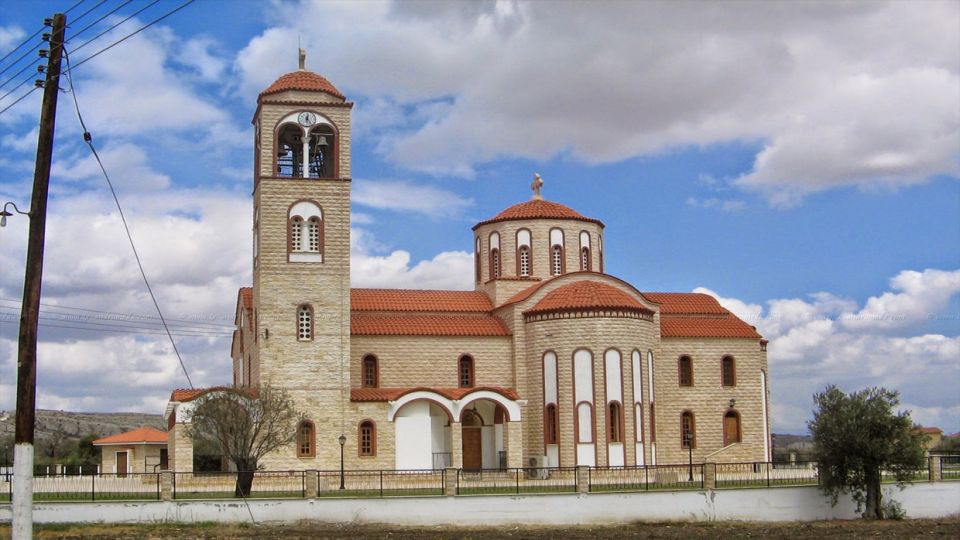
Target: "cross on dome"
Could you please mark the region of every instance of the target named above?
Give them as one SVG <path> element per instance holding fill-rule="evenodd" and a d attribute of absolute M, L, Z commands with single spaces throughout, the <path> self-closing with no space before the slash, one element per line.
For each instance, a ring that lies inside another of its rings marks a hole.
<path fill-rule="evenodd" d="M 534 179 L 530 186 L 533 192 L 532 200 L 543 200 L 543 197 L 541 193 L 541 190 L 544 184 L 543 180 L 539 173 L 534 173 Z"/>
<path fill-rule="evenodd" d="M 299 48 L 299 70 L 301 71 L 305 71 L 305 65 L 306 53 L 305 49 L 301 48 Z"/>

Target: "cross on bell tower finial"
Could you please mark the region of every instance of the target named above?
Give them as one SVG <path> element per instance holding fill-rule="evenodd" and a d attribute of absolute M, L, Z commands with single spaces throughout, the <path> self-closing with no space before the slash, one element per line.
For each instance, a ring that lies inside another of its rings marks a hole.
<path fill-rule="evenodd" d="M 299 70 L 301 71 L 305 71 L 306 52 L 303 48 L 299 48 Z"/>
<path fill-rule="evenodd" d="M 532 200 L 543 200 L 543 197 L 541 193 L 541 189 L 544 184 L 543 180 L 539 173 L 534 173 L 534 179 L 530 187 L 533 191 Z"/>

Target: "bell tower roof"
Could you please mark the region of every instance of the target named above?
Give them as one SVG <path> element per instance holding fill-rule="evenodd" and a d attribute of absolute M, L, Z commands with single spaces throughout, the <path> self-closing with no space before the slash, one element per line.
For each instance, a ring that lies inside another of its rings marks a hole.
<path fill-rule="evenodd" d="M 335 97 L 345 100 L 346 98 L 335 86 L 322 76 L 313 72 L 302 69 L 282 75 L 266 89 L 260 93 L 260 97 L 291 90 L 323 92 Z"/>

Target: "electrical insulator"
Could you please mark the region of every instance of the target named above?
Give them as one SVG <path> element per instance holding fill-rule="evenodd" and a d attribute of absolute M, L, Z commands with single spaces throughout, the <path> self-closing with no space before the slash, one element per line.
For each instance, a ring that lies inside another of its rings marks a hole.
<path fill-rule="evenodd" d="M 35 81 L 35 87 L 39 88 L 43 88 L 44 86 L 44 81 L 38 79 L 36 80 Z"/>
<path fill-rule="evenodd" d="M 45 18 L 44 21 L 44 26 L 52 27 L 53 21 L 53 19 L 51 18 Z"/>
<path fill-rule="evenodd" d="M 37 72 L 40 73 L 44 73 L 45 71 L 45 66 L 41 65 L 38 65 L 37 68 Z"/>
<path fill-rule="evenodd" d="M 51 34 L 49 33 L 43 33 L 41 37 L 42 41 L 50 42 Z"/>
<path fill-rule="evenodd" d="M 44 49 L 40 49 L 38 52 L 40 58 L 47 58 L 48 54 L 48 50 Z"/>

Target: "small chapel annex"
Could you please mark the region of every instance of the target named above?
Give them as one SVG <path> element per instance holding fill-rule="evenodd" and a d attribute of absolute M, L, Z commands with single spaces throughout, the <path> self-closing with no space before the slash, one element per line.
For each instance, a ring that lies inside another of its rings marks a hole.
<path fill-rule="evenodd" d="M 605 251 L 603 221 L 541 197 L 542 180 L 534 178 L 533 196 L 474 226 L 470 240 L 475 253 L 474 291 L 368 289 L 350 288 L 351 109 L 354 105 L 325 78 L 304 69 L 302 55 L 300 69 L 282 76 L 260 94 L 254 115 L 253 242 L 253 284 L 239 290 L 232 350 L 234 387 L 255 387 L 265 382 L 288 391 L 307 418 L 298 428 L 296 444 L 268 456 L 261 464 L 268 470 L 337 469 L 343 434 L 347 469 L 494 468 L 536 466 L 608 466 L 686 463 L 690 449 L 695 462 L 767 461 L 771 459 L 766 341 L 750 326 L 705 294 L 645 292 L 604 271 Z M 193 446 L 183 430 L 189 429 L 191 402 L 206 390 L 174 390 L 167 408 L 170 467 L 176 471 L 193 471 Z"/>

